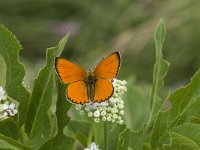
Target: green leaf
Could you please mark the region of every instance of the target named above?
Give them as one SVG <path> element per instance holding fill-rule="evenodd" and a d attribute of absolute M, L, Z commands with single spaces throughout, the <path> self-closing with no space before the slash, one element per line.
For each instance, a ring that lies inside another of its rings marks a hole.
<path fill-rule="evenodd" d="M 166 130 L 167 132 L 168 124 L 168 119 L 167 119 L 169 114 L 167 113 L 169 112 L 160 112 L 156 118 L 153 126 L 153 129 L 150 141 L 151 142 L 151 146 L 153 149 L 157 149 L 155 148 L 159 147 L 159 142 L 161 141 L 159 141 L 163 134 L 165 134 Z"/>
<path fill-rule="evenodd" d="M 0 69 L 1 67 L 0 72 L 0 86 L 3 86 L 4 87 L 6 82 L 5 78 L 6 80 L 6 65 L 4 60 L 1 56 L 0 54 Z"/>
<path fill-rule="evenodd" d="M 68 124 L 69 120 L 69 118 L 67 115 L 69 108 L 70 110 L 71 104 L 66 98 L 66 86 L 62 84 L 61 84 L 59 80 L 57 80 L 57 90 L 58 96 L 57 94 L 58 99 L 56 104 L 57 108 L 56 112 L 58 128 L 58 134 L 53 138 L 42 146 L 40 149 L 41 150 L 47 150 L 45 149 L 51 150 L 62 149 L 66 149 L 68 150 L 73 149 L 73 146 L 75 142 L 75 140 L 64 135 L 63 132 L 64 127 Z"/>
<path fill-rule="evenodd" d="M 188 122 L 188 120 L 192 118 L 190 117 L 200 118 L 199 112 L 200 100 L 200 69 L 194 76 L 189 84 L 184 87 L 182 87 L 175 91 L 174 92 L 173 94 L 169 96 L 169 100 L 173 103 L 171 107 L 168 111 L 164 112 L 160 112 L 158 116 L 155 121 L 152 133 L 151 142 L 153 148 L 157 147 L 158 145 L 162 145 L 163 136 L 167 130 L 173 128 L 173 127 L 184 123 L 184 122 Z"/>
<path fill-rule="evenodd" d="M 58 134 L 58 135 L 49 141 L 40 148 L 40 150 L 66 150 L 64 149 L 69 150 L 73 150 L 74 148 L 74 146 L 75 140 L 66 136 L 62 134 Z"/>
<path fill-rule="evenodd" d="M 58 46 L 51 48 L 47 49 L 47 53 L 46 64 L 44 68 L 40 71 L 38 77 L 35 79 L 32 94 L 30 98 L 30 102 L 28 108 L 28 112 L 26 120 L 26 124 L 25 127 L 26 131 L 30 137 L 29 140 L 29 144 L 34 148 L 32 149 L 37 149 L 42 145 L 52 138 L 57 132 L 57 128 L 55 112 L 55 104 L 53 91 L 54 83 L 54 76 L 55 72 L 54 65 L 54 61 L 55 57 L 59 56 L 63 50 L 68 38 L 68 35 L 62 39 L 59 43 Z"/>
<path fill-rule="evenodd" d="M 190 83 L 184 87 L 182 87 L 175 91 L 169 98 L 172 104 L 172 109 L 171 107 L 170 114 L 171 118 L 173 118 L 173 126 L 183 123 L 187 117 L 192 116 L 200 117 L 199 113 L 200 99 L 200 69 L 192 78 Z"/>
<path fill-rule="evenodd" d="M 26 90 L 22 84 L 22 81 L 24 77 L 25 73 L 24 67 L 19 61 L 19 52 L 22 48 L 19 42 L 12 33 L 7 30 L 6 28 L 1 25 L 0 26 L 0 54 L 4 60 L 6 65 L 7 70 L 6 71 L 6 82 L 5 89 L 8 95 L 20 103 L 18 110 L 19 110 L 19 126 L 21 126 L 25 121 L 27 109 L 28 102 L 30 95 L 28 91 Z"/>
<path fill-rule="evenodd" d="M 198 124 L 194 124 L 189 123 L 185 124 L 175 127 L 169 131 L 172 132 L 177 133 L 185 137 L 186 137 L 198 145 L 199 149 L 200 147 L 200 125 Z"/>
<path fill-rule="evenodd" d="M 94 132 L 94 138 L 95 142 L 99 145 L 101 149 L 108 150 L 113 149 L 117 149 L 117 145 L 119 137 L 119 134 L 125 129 L 125 125 L 121 125 L 110 122 L 100 122 L 102 123 L 98 123 L 94 124 L 95 131 Z"/>
<path fill-rule="evenodd" d="M 11 138 L 15 140 L 18 140 L 19 134 L 19 130 L 16 123 L 12 118 L 9 118 L 0 122 L 0 133 Z"/>
<path fill-rule="evenodd" d="M 57 88 L 58 98 L 56 106 L 57 106 L 57 110 L 56 112 L 58 127 L 58 132 L 63 132 L 64 127 L 66 126 L 69 121 L 69 116 L 68 118 L 67 114 L 72 104 L 66 99 L 66 86 L 59 82 L 61 81 L 57 80 Z"/>
<path fill-rule="evenodd" d="M 169 132 L 171 133 L 169 133 L 171 137 L 171 141 L 170 145 L 166 145 L 164 146 L 166 150 L 200 150 L 200 147 L 192 140 L 188 138 L 177 133 Z"/>
<path fill-rule="evenodd" d="M 125 150 L 129 148 L 132 148 L 134 150 L 141 150 L 145 147 L 146 149 L 147 145 L 145 144 L 144 144 L 147 140 L 149 136 L 149 134 L 143 134 L 143 131 L 142 130 L 138 132 L 134 132 L 129 129 L 130 128 L 125 128 L 119 135 L 119 139 L 118 146 L 117 150 Z"/>
<path fill-rule="evenodd" d="M 126 92 L 124 97 L 125 109 L 125 121 L 127 125 L 127 127 L 131 128 L 133 130 L 137 130 L 141 129 L 143 124 L 147 121 L 148 118 L 147 117 L 149 114 L 149 104 L 147 100 L 147 97 L 142 88 L 138 87 L 132 80 L 128 80 L 127 83 L 127 90 L 128 88 L 127 94 Z M 144 111 L 141 111 L 142 110 Z"/>
<path fill-rule="evenodd" d="M 65 135 L 72 137 L 75 139 L 76 139 L 85 147 L 87 147 L 87 141 L 89 134 L 90 129 L 92 125 L 91 123 L 84 121 L 70 120 L 67 126 L 65 127 L 64 132 Z"/>
<path fill-rule="evenodd" d="M 21 144 L 14 140 L 1 134 L 0 135 L 0 149 L 5 149 L 20 150 L 30 150 L 30 148 Z"/>
<path fill-rule="evenodd" d="M 154 67 L 153 76 L 153 83 L 150 96 L 150 109 L 151 111 L 149 119 L 149 124 L 154 119 L 154 115 L 156 115 L 159 111 L 164 101 L 158 96 L 159 89 L 163 87 L 164 81 L 164 79 L 166 75 L 168 70 L 169 64 L 166 60 L 163 59 L 162 52 L 163 43 L 165 38 L 166 30 L 164 21 L 161 19 L 159 24 L 156 29 L 154 34 L 154 38 L 156 50 L 156 59 Z"/>
<path fill-rule="evenodd" d="M 195 116 L 190 116 L 187 120 L 187 122 L 191 123 L 195 123 L 200 124 L 200 118 L 194 117 Z"/>

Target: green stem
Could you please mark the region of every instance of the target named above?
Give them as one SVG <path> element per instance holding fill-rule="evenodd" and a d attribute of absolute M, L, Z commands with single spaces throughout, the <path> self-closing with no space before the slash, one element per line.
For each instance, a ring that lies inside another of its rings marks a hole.
<path fill-rule="evenodd" d="M 93 123 L 89 131 L 87 142 L 87 146 L 88 148 L 91 144 L 93 139 L 94 131 L 94 125 Z"/>

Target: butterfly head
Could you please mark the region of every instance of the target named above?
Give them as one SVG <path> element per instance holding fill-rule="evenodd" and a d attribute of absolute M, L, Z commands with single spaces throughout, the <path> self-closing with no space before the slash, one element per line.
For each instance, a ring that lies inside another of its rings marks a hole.
<path fill-rule="evenodd" d="M 97 79 L 96 78 L 93 72 L 89 71 L 86 76 L 85 81 L 85 83 L 90 84 L 90 85 L 95 83 Z"/>

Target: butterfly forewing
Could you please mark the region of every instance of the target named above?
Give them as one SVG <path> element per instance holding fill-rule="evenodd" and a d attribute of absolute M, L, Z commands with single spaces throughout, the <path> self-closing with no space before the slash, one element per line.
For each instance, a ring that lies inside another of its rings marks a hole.
<path fill-rule="evenodd" d="M 98 79 L 112 79 L 116 77 L 117 76 L 120 65 L 120 54 L 119 52 L 115 52 L 113 53 L 104 59 L 98 64 L 94 70 L 95 77 Z"/>
<path fill-rule="evenodd" d="M 113 95 L 114 89 L 111 81 L 107 79 L 98 79 L 95 84 L 95 89 L 93 102 L 100 102 L 104 101 L 108 99 Z"/>
<path fill-rule="evenodd" d="M 72 83 L 68 85 L 67 90 L 67 98 L 71 101 L 78 104 L 83 104 L 89 102 L 87 94 L 87 89 L 85 85 L 84 81 L 78 81 L 73 83 Z"/>
<path fill-rule="evenodd" d="M 82 68 L 76 64 L 69 61 L 63 58 L 57 57 L 55 60 L 55 66 L 57 73 L 58 74 L 61 81 L 66 84 L 69 83 L 77 81 L 83 81 L 85 79 L 87 72 Z"/>

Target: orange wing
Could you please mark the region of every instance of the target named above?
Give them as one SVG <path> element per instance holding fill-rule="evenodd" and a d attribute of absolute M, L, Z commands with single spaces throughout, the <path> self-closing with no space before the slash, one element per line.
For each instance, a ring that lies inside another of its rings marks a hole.
<path fill-rule="evenodd" d="M 117 76 L 120 65 L 120 54 L 119 52 L 115 52 L 113 53 L 104 59 L 98 64 L 94 70 L 95 77 L 98 79 L 112 79 L 116 77 Z"/>
<path fill-rule="evenodd" d="M 98 79 L 95 84 L 95 87 L 94 98 L 93 102 L 100 102 L 104 101 L 108 99 L 113 95 L 114 89 L 111 81 L 107 79 Z"/>
<path fill-rule="evenodd" d="M 77 81 L 83 81 L 85 79 L 87 72 L 82 68 L 76 64 L 73 63 L 65 59 L 58 57 L 55 60 L 55 67 L 58 75 L 61 81 L 66 84 L 69 83 Z"/>
<path fill-rule="evenodd" d="M 84 82 L 85 81 L 78 81 L 73 83 L 72 83 L 68 85 L 67 90 L 67 98 L 71 101 L 77 104 L 83 104 L 89 102 L 87 92 L 87 88 Z"/>

